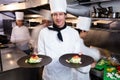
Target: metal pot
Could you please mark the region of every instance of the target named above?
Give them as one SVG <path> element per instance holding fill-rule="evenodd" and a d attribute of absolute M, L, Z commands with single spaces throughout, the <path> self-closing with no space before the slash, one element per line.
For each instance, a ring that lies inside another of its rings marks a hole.
<path fill-rule="evenodd" d="M 110 59 L 111 65 L 115 66 L 119 66 L 120 64 L 120 54 L 112 54 L 111 57 L 108 58 L 109 61 Z"/>

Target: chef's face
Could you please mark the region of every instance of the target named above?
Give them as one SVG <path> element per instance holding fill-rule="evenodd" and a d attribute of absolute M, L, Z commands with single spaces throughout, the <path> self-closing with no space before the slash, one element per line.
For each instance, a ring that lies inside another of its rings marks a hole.
<path fill-rule="evenodd" d="M 87 35 L 88 33 L 88 31 L 81 31 L 80 33 L 80 37 L 84 39 Z"/>
<path fill-rule="evenodd" d="M 23 24 L 23 20 L 16 20 L 16 22 L 17 26 L 21 27 Z"/>
<path fill-rule="evenodd" d="M 66 15 L 64 12 L 56 12 L 52 14 L 53 22 L 60 28 L 62 28 L 63 27 L 65 23 Z"/>
<path fill-rule="evenodd" d="M 43 18 L 42 23 L 44 26 L 45 27 L 47 27 L 51 25 L 53 23 L 49 20 L 44 19 Z"/>

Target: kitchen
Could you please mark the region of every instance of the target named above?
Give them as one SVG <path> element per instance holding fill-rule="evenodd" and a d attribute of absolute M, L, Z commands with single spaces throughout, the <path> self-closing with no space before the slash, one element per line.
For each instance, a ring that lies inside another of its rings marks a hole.
<path fill-rule="evenodd" d="M 100 49 L 102 55 L 105 56 L 109 56 L 109 54 L 119 54 L 120 50 L 119 52 L 120 43 L 119 38 L 118 36 L 120 35 L 119 31 L 120 27 L 119 29 L 120 22 L 119 24 L 120 13 L 118 16 L 116 12 L 120 12 L 120 11 L 119 6 L 120 1 L 118 0 L 99 0 L 98 2 L 95 0 L 91 0 L 91 2 L 79 2 L 80 6 L 81 4 L 87 7 L 89 7 L 90 11 L 89 15 L 87 15 L 88 16 L 90 15 L 93 19 L 92 25 L 88 35 L 85 39 L 85 42 L 87 46 L 89 46 L 91 45 Z M 8 39 L 10 38 L 11 30 L 11 26 L 12 24 L 7 25 L 8 21 L 10 24 L 15 18 L 14 11 L 18 10 L 23 11 L 25 12 L 26 16 L 29 14 L 38 14 L 41 9 L 45 9 L 49 10 L 48 0 L 35 0 L 37 1 L 31 0 L 20 0 L 20 2 L 18 3 L 12 3 L 14 2 L 16 2 L 16 0 L 14 0 L 11 2 L 3 0 L 3 2 L 0 2 L 1 3 L 6 2 L 6 4 L 11 3 L 8 5 L 2 5 L 1 4 L 0 9 L 1 15 L 0 13 L 1 20 L 0 18 L 1 26 L 1 34 L 7 34 L 8 37 L 6 38 Z M 2 70 L 0 74 L 1 76 L 0 78 L 6 80 L 19 80 L 13 76 L 16 75 L 19 79 L 20 80 L 28 79 L 29 80 L 34 80 L 32 79 L 33 78 L 27 77 L 31 75 L 35 78 L 36 76 L 32 74 L 27 74 L 32 72 L 38 75 L 37 78 L 39 79 L 40 78 L 37 70 L 35 69 L 32 70 L 30 69 L 19 68 L 19 67 L 16 62 L 20 57 L 24 56 L 26 55 L 18 50 L 15 50 L 19 52 L 14 52 L 15 47 L 14 47 L 13 43 L 8 45 L 10 48 L 6 48 L 2 50 L 1 54 L 5 54 L 1 56 L 4 56 L 9 55 L 9 51 L 10 52 L 11 52 L 14 58 L 13 57 L 13 61 L 15 61 L 15 66 L 10 68 L 6 62 L 3 62 L 3 72 Z M 67 20 L 69 24 L 73 27 L 75 27 L 76 23 L 76 20 L 77 16 L 81 15 L 82 16 L 87 16 L 85 15 L 80 11 L 81 7 L 80 8 L 78 4 L 76 9 L 74 6 L 73 6 L 75 10 L 70 11 L 70 9 L 67 11 L 71 14 L 69 14 Z M 106 16 L 106 14 L 100 14 L 100 12 L 98 12 L 97 7 L 100 7 L 101 9 L 101 5 L 104 9 L 112 6 L 113 10 L 113 14 Z M 36 18 L 27 17 L 26 20 L 26 24 L 31 28 L 32 27 L 30 23 L 32 23 L 34 24 L 37 23 L 33 21 L 41 21 L 41 16 L 40 16 Z M 101 71 L 97 71 L 95 72 L 97 73 L 91 71 L 91 74 L 94 75 L 93 73 L 98 74 L 94 76 L 99 78 L 102 80 L 101 77 L 102 76 L 103 78 L 103 75 L 101 75 Z M 73 2 L 76 0 L 68 0 L 68 5 L 77 4 L 79 3 Z M 14 9 L 16 7 L 11 7 L 11 9 L 9 6 L 12 4 L 13 4 L 17 5 L 18 4 L 20 4 L 20 8 L 19 5 L 18 5 L 18 9 Z M 30 22 L 29 24 L 27 24 L 28 19 L 29 19 Z M 17 54 L 14 53 L 21 53 L 21 55 Z M 9 67 L 7 68 L 6 69 L 6 64 Z M 8 6 L 9 8 L 7 10 L 7 6 Z M 6 79 L 6 76 L 10 76 L 8 77 Z M 11 51 L 10 47 L 11 48 L 13 49 Z M 21 78 L 24 76 L 24 78 L 22 79 Z M 25 75 L 23 74 L 21 73 L 25 73 Z M 3 60 L 4 57 L 2 57 Z M 37 80 L 37 79 L 33 79 L 35 80 Z M 80 12 L 77 11 L 79 10 Z M 5 29 L 5 32 L 2 31 L 4 31 Z M 16 73 L 19 72 L 18 74 Z M 77 0 L 79 1 L 81 0 Z M 5 26 L 9 26 L 7 27 Z M 6 29 L 4 28 L 6 27 Z M 8 54 L 6 54 L 7 52 Z M 17 60 L 16 59 L 17 56 Z M 95 80 L 94 78 L 93 80 Z"/>

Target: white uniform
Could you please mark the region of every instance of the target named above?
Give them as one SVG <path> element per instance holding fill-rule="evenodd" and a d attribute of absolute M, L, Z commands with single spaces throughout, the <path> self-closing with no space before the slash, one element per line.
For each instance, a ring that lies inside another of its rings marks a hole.
<path fill-rule="evenodd" d="M 84 54 L 90 56 L 96 61 L 98 61 L 100 59 L 100 55 L 99 50 L 98 50 L 95 48 L 90 48 L 85 45 L 82 38 L 81 40 L 80 38 L 80 42 L 79 45 L 80 43 L 80 48 L 81 50 L 80 51 Z M 91 65 L 87 65 L 89 66 L 83 67 L 76 69 L 77 70 L 76 74 L 77 72 L 77 79 L 74 80 L 90 80 L 90 76 L 89 72 L 91 68 Z"/>
<path fill-rule="evenodd" d="M 64 66 L 61 63 L 60 65 L 59 58 L 60 56 L 67 53 L 79 53 L 80 51 L 80 45 L 79 43 L 80 39 L 78 33 L 73 29 L 67 26 L 65 29 L 61 30 L 61 33 L 63 38 L 63 42 L 60 41 L 57 36 L 57 32 L 55 31 L 50 30 L 47 28 L 42 29 L 39 35 L 38 47 L 38 51 L 40 55 L 41 54 L 49 56 L 52 58 L 52 62 L 44 67 L 43 74 L 43 79 L 46 80 L 80 80 L 79 77 L 84 78 L 80 75 L 84 75 L 82 74 L 85 73 L 89 73 L 90 67 L 90 65 L 82 68 L 80 68 L 77 70 L 75 70 L 75 69 Z M 77 74 L 78 70 L 82 72 L 84 73 L 81 73 L 79 71 L 79 75 Z M 83 77 L 85 78 L 81 80 L 88 80 L 90 79 L 84 79 L 87 77 Z M 52 27 L 51 25 L 50 27 Z"/>
<path fill-rule="evenodd" d="M 80 48 L 83 53 L 90 56 L 94 58 L 95 61 L 98 61 L 100 58 L 100 54 L 99 49 L 98 51 L 96 47 L 96 49 L 94 48 L 90 48 L 85 45 L 83 39 L 81 39 L 80 42 L 81 48 Z M 86 17 L 79 16 L 77 22 L 76 28 L 81 30 L 88 31 L 90 30 L 91 22 L 92 21 L 91 18 L 87 17 Z"/>
<path fill-rule="evenodd" d="M 80 46 L 81 44 L 80 48 L 82 53 L 86 55 L 90 56 L 96 61 L 98 61 L 100 58 L 101 57 L 100 54 L 99 50 L 97 48 L 93 48 L 87 47 L 84 43 L 83 39 L 80 40 Z"/>
<path fill-rule="evenodd" d="M 27 27 L 23 26 L 20 27 L 16 26 L 15 26 L 12 31 L 11 38 L 11 42 L 16 43 L 16 45 L 19 49 L 24 50 L 28 50 L 29 48 L 29 44 L 28 46 L 30 38 L 29 32 Z"/>

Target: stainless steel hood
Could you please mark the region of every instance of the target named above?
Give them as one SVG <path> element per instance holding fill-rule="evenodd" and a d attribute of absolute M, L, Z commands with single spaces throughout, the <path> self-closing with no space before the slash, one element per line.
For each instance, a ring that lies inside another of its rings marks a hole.
<path fill-rule="evenodd" d="M 16 2 L 24 2 L 26 0 L 0 0 L 0 4 L 8 4 Z"/>
<path fill-rule="evenodd" d="M 4 4 L 10 4 L 8 5 L 0 6 L 0 11 L 9 11 L 24 10 L 26 13 L 26 9 L 28 12 L 28 10 L 33 11 L 36 13 L 37 12 L 41 9 L 47 8 L 45 9 L 50 9 L 49 6 L 48 2 L 47 1 L 49 0 L 45 0 L 47 2 L 43 2 L 44 0 L 34 0 L 36 1 L 33 0 L 0 0 L 0 3 Z M 67 0 L 68 5 L 67 8 L 67 12 L 75 16 L 89 16 L 89 10 L 88 6 L 84 6 L 80 5 L 78 1 L 74 0 Z M 19 3 L 11 4 L 9 3 L 13 3 L 14 2 L 21 2 L 23 3 Z M 11 8 L 10 9 L 11 6 L 15 6 Z M 33 2 L 35 3 L 37 4 L 33 4 Z M 46 5 L 45 6 L 45 7 L 42 6 Z M 24 2 L 22 1 L 26 1 Z M 44 4 L 45 3 L 47 4 Z"/>
<path fill-rule="evenodd" d="M 78 3 L 71 3 L 73 4 L 68 4 L 67 8 L 67 12 L 75 16 L 89 16 L 90 13 L 89 8 L 89 7 L 81 5 Z"/>
<path fill-rule="evenodd" d="M 0 0 L 0 4 L 9 4 L 9 5 L 0 6 L 0 11 L 11 11 L 20 10 L 24 10 L 26 13 L 26 10 L 33 9 L 31 11 L 37 12 L 38 11 L 41 9 L 47 8 L 45 9 L 50 9 L 49 6 L 48 2 L 50 1 L 48 0 Z M 80 0 L 67 0 L 67 4 L 68 4 L 67 8 L 67 12 L 75 16 L 89 16 L 90 14 L 90 10 L 89 12 L 90 9 L 89 8 L 90 6 L 89 5 L 81 4 Z M 13 3 L 14 2 L 20 2 L 22 3 L 11 4 L 9 3 Z M 10 8 L 13 4 L 15 6 L 11 8 Z M 109 1 L 110 0 L 103 0 L 105 1 Z M 102 1 L 104 1 L 102 0 L 100 0 Z"/>
<path fill-rule="evenodd" d="M 85 5 L 80 5 L 79 0 L 67 0 L 67 6 L 68 4 L 67 8 L 67 12 L 75 16 L 89 16 L 90 11 L 89 10 L 89 6 Z"/>

